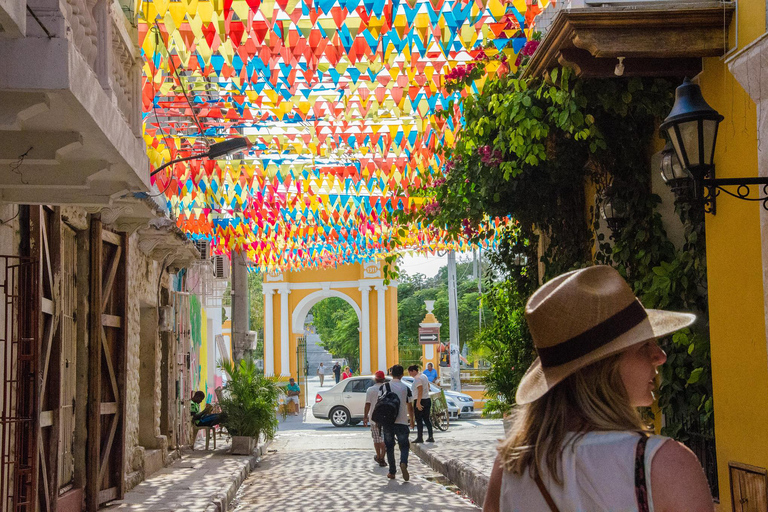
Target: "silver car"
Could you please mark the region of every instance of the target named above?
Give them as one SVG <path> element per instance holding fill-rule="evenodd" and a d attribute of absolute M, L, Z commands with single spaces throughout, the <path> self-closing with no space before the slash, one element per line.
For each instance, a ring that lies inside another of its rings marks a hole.
<path fill-rule="evenodd" d="M 474 399 L 468 394 L 445 389 L 441 391 L 445 393 L 447 407 L 451 418 L 459 418 L 463 415 L 466 416 L 474 413 Z M 430 383 L 430 396 L 440 393 L 441 388 L 434 383 Z M 410 386 L 413 381 L 413 377 L 405 376 L 401 380 Z"/>
<path fill-rule="evenodd" d="M 349 378 L 340 382 L 331 388 L 317 393 L 312 410 L 313 415 L 319 419 L 329 419 L 334 426 L 339 427 L 356 424 L 363 420 L 367 389 L 375 384 L 373 376 L 359 376 Z M 403 378 L 403 383 L 410 387 L 410 383 Z M 430 397 L 435 397 L 438 393 L 430 393 Z M 392 377 L 387 377 L 388 381 Z"/>

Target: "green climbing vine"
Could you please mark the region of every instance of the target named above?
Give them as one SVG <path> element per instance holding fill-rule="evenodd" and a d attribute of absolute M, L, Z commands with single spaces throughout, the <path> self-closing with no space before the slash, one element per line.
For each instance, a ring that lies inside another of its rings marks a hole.
<path fill-rule="evenodd" d="M 461 105 L 464 126 L 453 146 L 440 148 L 445 176 L 423 192 L 434 200 L 418 214 L 426 221 L 476 239 L 486 235 L 473 230 L 484 218 L 509 215 L 517 221 L 515 229 L 501 235 L 495 258 L 495 269 L 507 278 L 505 283 L 492 287 L 486 298 L 495 310 L 496 323 L 480 333 L 474 343 L 493 352 L 502 371 L 490 373 L 488 384 L 500 400 L 492 405 L 501 411 L 512 403 L 521 363 L 534 355 L 521 313 L 524 299 L 540 278 L 545 280 L 566 271 L 597 263 L 614 265 L 626 278 L 645 306 L 697 312 L 700 318 L 695 327 L 660 341 L 668 354 L 668 363 L 662 368 L 659 404 L 665 418 L 663 433 L 689 443 L 693 437 L 713 438 L 712 392 L 709 356 L 703 219 L 693 216 L 687 205 L 677 207 L 686 232 L 683 247 L 675 247 L 666 232 L 657 208 L 661 200 L 650 191 L 650 156 L 658 122 L 672 107 L 673 82 L 661 79 L 579 79 L 566 69 L 552 71 L 548 78 L 521 78 L 520 71 L 487 78 L 480 94 L 468 96 Z M 590 196 L 591 191 L 611 194 L 614 206 L 625 213 L 624 226 L 610 238 Z M 474 69 L 458 77 L 469 82 L 478 74 Z M 543 263 L 544 275 L 538 276 L 539 262 Z M 539 259 L 539 241 L 545 250 Z"/>

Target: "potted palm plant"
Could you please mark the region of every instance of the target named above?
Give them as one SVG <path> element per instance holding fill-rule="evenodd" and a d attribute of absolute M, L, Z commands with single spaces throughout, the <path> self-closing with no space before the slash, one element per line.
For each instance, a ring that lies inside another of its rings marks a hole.
<path fill-rule="evenodd" d="M 264 376 L 252 358 L 247 358 L 235 363 L 228 360 L 222 361 L 219 365 L 228 377 L 220 401 L 220 406 L 224 416 L 223 423 L 232 438 L 231 454 L 249 455 L 256 447 L 259 438 L 272 439 L 276 433 L 278 422 L 276 415 L 276 407 L 279 391 L 275 380 Z"/>

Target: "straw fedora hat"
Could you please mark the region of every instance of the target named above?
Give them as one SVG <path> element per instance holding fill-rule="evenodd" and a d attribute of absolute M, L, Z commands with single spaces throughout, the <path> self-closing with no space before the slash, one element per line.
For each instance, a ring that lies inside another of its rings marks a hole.
<path fill-rule="evenodd" d="M 620 274 L 611 266 L 593 266 L 561 275 L 547 282 L 533 294 L 526 305 L 525 314 L 538 356 L 521 380 L 516 396 L 516 403 L 523 404 L 537 400 L 558 383 L 579 369 L 633 345 L 664 336 L 692 324 L 696 315 L 644 308 Z"/>

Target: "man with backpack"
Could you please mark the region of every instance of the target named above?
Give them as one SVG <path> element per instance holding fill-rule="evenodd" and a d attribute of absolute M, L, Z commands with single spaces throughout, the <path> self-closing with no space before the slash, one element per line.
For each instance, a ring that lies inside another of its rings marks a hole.
<path fill-rule="evenodd" d="M 372 417 L 373 421 L 382 426 L 384 441 L 389 469 L 388 478 L 393 480 L 396 475 L 396 469 L 394 451 L 395 439 L 400 449 L 400 467 L 404 481 L 409 481 L 409 474 L 407 469 L 409 448 L 409 424 L 412 429 L 414 425 L 414 416 L 411 390 L 401 382 L 404 372 L 402 365 L 396 365 L 391 368 L 392 381 L 386 383 L 381 386 L 378 399 Z"/>
<path fill-rule="evenodd" d="M 384 372 L 380 370 L 374 374 L 374 379 L 375 383 L 367 389 L 363 423 L 364 425 L 368 425 L 370 416 L 375 408 L 378 398 L 380 390 L 386 381 L 386 377 Z M 381 426 L 373 421 L 370 421 L 372 436 L 376 455 L 374 459 L 381 467 L 385 467 L 386 449 L 382 435 L 382 430 Z"/>

